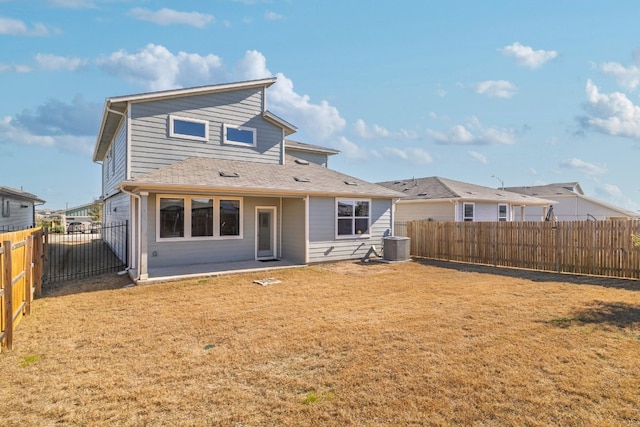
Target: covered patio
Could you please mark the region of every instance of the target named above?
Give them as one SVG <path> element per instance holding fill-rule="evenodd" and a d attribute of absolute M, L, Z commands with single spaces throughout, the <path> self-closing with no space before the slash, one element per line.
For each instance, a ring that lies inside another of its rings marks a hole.
<path fill-rule="evenodd" d="M 137 280 L 136 284 L 148 284 L 209 277 L 213 277 L 232 274 L 259 272 L 266 272 L 284 269 L 305 267 L 306 264 L 297 263 L 283 259 L 273 259 L 271 260 L 253 260 L 218 263 L 203 263 L 173 266 L 159 267 L 150 267 L 148 270 L 148 278 L 141 280 Z M 138 277 L 136 269 L 132 269 L 128 271 L 132 278 Z"/>

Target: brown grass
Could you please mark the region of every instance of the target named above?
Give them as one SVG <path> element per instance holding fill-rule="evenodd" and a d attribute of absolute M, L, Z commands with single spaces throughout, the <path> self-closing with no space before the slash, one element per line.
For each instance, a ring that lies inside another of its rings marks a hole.
<path fill-rule="evenodd" d="M 514 272 L 449 264 L 413 262 L 401 264 L 338 263 L 260 274 L 249 274 L 129 288 L 124 277 L 113 275 L 56 288 L 34 303 L 32 315 L 20 322 L 13 351 L 1 354 L 0 419 L 3 425 L 218 425 L 241 426 L 284 425 L 431 425 L 522 426 L 575 425 L 612 426 L 640 424 L 640 286 L 639 282 Z M 282 283 L 262 287 L 251 282 L 267 277 L 278 278 Z"/>

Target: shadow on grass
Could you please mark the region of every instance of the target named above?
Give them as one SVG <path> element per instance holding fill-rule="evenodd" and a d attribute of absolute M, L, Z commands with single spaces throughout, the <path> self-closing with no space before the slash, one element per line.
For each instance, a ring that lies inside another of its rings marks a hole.
<path fill-rule="evenodd" d="M 121 275 L 117 273 L 106 273 L 104 274 L 72 280 L 51 283 L 43 285 L 42 294 L 41 298 L 46 298 L 98 291 L 118 289 L 122 289 L 133 283 L 127 274 Z"/>
<path fill-rule="evenodd" d="M 591 276 L 563 273 L 558 273 L 510 268 L 504 267 L 462 263 L 451 261 L 445 261 L 417 258 L 412 259 L 421 264 L 442 268 L 451 269 L 463 272 L 471 272 L 504 276 L 529 280 L 536 282 L 558 282 L 582 285 L 592 285 L 636 291 L 640 291 L 640 280 L 617 278 L 611 278 L 596 276 Z"/>
<path fill-rule="evenodd" d="M 581 311 L 574 313 L 575 319 L 585 324 L 605 324 L 622 328 L 633 326 L 640 326 L 640 306 L 617 302 L 609 302 L 595 301 L 593 306 Z"/>

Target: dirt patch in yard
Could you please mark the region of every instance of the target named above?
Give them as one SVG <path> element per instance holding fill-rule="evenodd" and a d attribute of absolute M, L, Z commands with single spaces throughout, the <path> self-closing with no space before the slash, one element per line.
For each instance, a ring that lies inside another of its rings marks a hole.
<path fill-rule="evenodd" d="M 453 263 L 412 262 L 395 264 L 346 262 L 265 273 L 247 274 L 127 288 L 128 278 L 114 274 L 53 289 L 33 303 L 32 314 L 19 324 L 13 351 L 1 354 L 3 385 L 0 389 L 0 417 L 5 425 L 212 425 L 245 426 L 282 425 L 435 425 L 541 426 L 556 425 L 620 426 L 640 424 L 640 291 L 639 282 L 506 271 Z M 281 282 L 261 287 L 253 281 L 269 276 Z"/>

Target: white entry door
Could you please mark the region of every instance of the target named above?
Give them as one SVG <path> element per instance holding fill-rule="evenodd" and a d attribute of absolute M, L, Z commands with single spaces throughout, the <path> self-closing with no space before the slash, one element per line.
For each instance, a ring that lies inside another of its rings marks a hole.
<path fill-rule="evenodd" d="M 276 211 L 275 207 L 258 207 L 256 210 L 256 259 L 268 259 L 276 257 Z"/>

